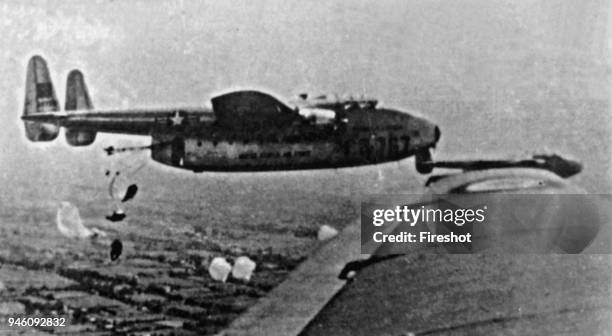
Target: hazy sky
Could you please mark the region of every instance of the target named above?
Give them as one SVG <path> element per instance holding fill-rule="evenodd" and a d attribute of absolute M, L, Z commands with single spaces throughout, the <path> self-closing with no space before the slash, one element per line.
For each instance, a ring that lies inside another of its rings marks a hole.
<path fill-rule="evenodd" d="M 29 56 L 40 53 L 47 59 L 59 99 L 63 105 L 66 74 L 73 68 L 82 68 L 95 106 L 100 108 L 163 105 L 203 105 L 210 96 L 236 87 L 264 89 L 287 99 L 300 92 L 331 92 L 375 96 L 390 106 L 407 107 L 411 99 L 428 99 L 439 96 L 457 99 L 488 99 L 491 95 L 545 97 L 550 93 L 601 98 L 609 93 L 610 60 L 608 56 L 610 33 L 610 6 L 606 0 L 583 1 L 491 1 L 487 0 L 445 1 L 426 0 L 390 1 L 126 1 L 3 1 L 0 5 L 0 87 L 4 93 L 0 101 L 3 129 L 0 139 L 0 163 L 6 175 L 12 161 L 33 152 L 27 145 L 19 118 L 23 107 L 25 69 Z M 53 148 L 53 156 L 74 155 L 59 138 L 53 145 L 38 147 L 36 155 L 46 155 L 46 149 Z"/>

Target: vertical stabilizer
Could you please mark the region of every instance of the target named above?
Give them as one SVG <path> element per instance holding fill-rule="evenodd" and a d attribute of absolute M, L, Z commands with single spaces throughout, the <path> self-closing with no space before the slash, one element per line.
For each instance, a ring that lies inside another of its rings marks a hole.
<path fill-rule="evenodd" d="M 69 74 L 67 78 L 65 109 L 66 111 L 77 110 L 89 110 L 93 108 L 86 85 L 85 86 L 84 78 L 83 74 L 78 70 L 72 70 Z"/>
<path fill-rule="evenodd" d="M 65 110 L 69 113 L 76 110 L 89 110 L 94 109 L 85 83 L 83 74 L 78 70 L 72 70 L 68 75 L 67 79 L 66 90 Z M 96 135 L 95 131 L 82 130 L 67 128 L 65 134 L 67 142 L 72 146 L 86 146 L 91 144 L 95 141 Z"/>
<path fill-rule="evenodd" d="M 25 102 L 23 114 L 28 115 L 39 113 L 58 111 L 59 106 L 51 79 L 49 73 L 46 62 L 42 57 L 37 55 L 32 57 L 29 61 L 27 70 L 26 81 L 26 85 Z M 28 139 L 35 142 L 40 141 L 49 141 L 53 140 L 58 136 L 59 130 L 59 126 L 54 124 L 29 121 L 24 121 L 26 134 Z"/>

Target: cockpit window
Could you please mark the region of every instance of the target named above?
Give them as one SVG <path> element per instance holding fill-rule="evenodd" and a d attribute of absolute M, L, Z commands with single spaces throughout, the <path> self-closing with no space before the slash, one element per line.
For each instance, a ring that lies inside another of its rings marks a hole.
<path fill-rule="evenodd" d="M 308 119 L 314 119 L 316 124 L 326 124 L 333 123 L 337 114 L 333 110 L 318 108 L 301 107 L 299 110 L 299 114 L 304 117 Z"/>

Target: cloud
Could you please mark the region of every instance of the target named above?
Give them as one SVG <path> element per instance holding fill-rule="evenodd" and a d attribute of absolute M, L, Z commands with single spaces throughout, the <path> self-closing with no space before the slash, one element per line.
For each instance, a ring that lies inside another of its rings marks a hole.
<path fill-rule="evenodd" d="M 100 53 L 108 53 L 124 41 L 125 35 L 120 26 L 113 26 L 92 15 L 85 15 L 77 10 L 68 12 L 61 9 L 52 10 L 44 6 L 27 5 L 14 3 L 0 4 L 0 44 L 11 47 L 4 50 L 5 57 L 19 58 L 32 52 L 41 50 L 47 53 L 51 52 L 57 56 L 73 58 L 78 58 L 80 50 L 94 51 Z"/>

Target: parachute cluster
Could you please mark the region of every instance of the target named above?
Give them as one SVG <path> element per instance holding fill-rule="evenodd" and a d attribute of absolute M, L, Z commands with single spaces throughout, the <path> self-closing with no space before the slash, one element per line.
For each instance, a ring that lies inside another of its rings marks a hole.
<path fill-rule="evenodd" d="M 250 279 L 256 267 L 256 263 L 247 256 L 241 256 L 236 259 L 233 266 L 224 258 L 220 257 L 215 257 L 210 264 L 208 270 L 210 276 L 214 280 L 222 282 L 226 282 L 230 274 L 236 279 L 248 282 Z"/>
<path fill-rule="evenodd" d="M 112 160 L 109 168 L 105 170 L 105 175 L 108 185 L 108 193 L 111 205 L 111 213 L 104 218 L 111 222 L 122 222 L 127 216 L 125 209 L 126 203 L 133 199 L 137 194 L 139 190 L 137 183 L 133 183 L 138 173 L 147 164 L 147 157 L 142 155 L 142 151 L 133 151 Z M 57 211 L 56 220 L 58 231 L 64 236 L 71 239 L 96 239 L 108 236 L 105 232 L 96 228 L 89 228 L 85 226 L 76 206 L 69 202 L 64 201 L 59 204 Z M 111 261 L 117 260 L 121 255 L 123 249 L 123 245 L 120 239 L 115 238 L 110 245 L 110 257 Z"/>

